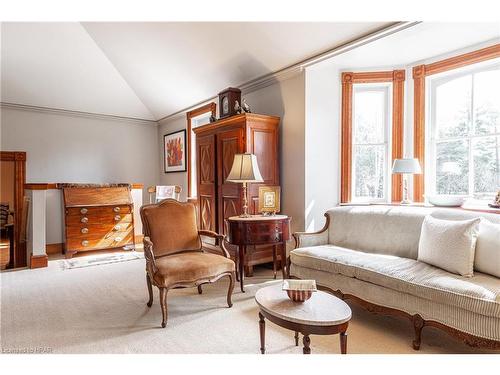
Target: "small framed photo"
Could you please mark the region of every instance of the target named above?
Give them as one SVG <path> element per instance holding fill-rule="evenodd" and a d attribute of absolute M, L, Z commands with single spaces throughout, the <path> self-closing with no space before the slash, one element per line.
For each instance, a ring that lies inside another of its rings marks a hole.
<path fill-rule="evenodd" d="M 179 172 L 183 172 L 187 170 L 186 159 L 186 130 L 181 130 L 179 131 L 164 135 L 164 169 L 165 173 Z"/>
<path fill-rule="evenodd" d="M 280 212 L 280 186 L 259 186 L 259 197 L 258 212 L 265 214 L 274 214 Z"/>

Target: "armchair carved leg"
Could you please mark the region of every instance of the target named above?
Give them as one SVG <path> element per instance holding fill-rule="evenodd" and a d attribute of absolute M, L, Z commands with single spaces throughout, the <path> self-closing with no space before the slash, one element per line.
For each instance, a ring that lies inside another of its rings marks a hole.
<path fill-rule="evenodd" d="M 230 282 L 227 294 L 227 303 L 229 308 L 231 308 L 233 304 L 232 301 L 232 294 L 234 289 L 235 273 L 233 272 L 228 275 Z"/>
<path fill-rule="evenodd" d="M 425 323 L 422 317 L 418 314 L 414 315 L 412 320 L 413 322 L 415 333 L 415 338 L 413 341 L 413 348 L 414 350 L 418 350 L 420 349 L 421 341 L 421 333 Z"/>
<path fill-rule="evenodd" d="M 162 325 L 161 323 L 162 328 L 165 328 L 167 323 L 167 306 L 166 301 L 168 289 L 166 288 L 159 288 L 160 290 L 160 302 L 162 313 Z"/>
<path fill-rule="evenodd" d="M 202 292 L 202 288 L 201 284 L 197 286 L 198 291 L 198 295 L 199 293 L 201 296 Z"/>
<path fill-rule="evenodd" d="M 147 302 L 147 306 L 150 307 L 152 306 L 153 302 L 153 293 L 152 286 L 150 278 L 148 274 L 146 274 L 146 278 L 148 291 L 149 297 L 149 301 Z"/>

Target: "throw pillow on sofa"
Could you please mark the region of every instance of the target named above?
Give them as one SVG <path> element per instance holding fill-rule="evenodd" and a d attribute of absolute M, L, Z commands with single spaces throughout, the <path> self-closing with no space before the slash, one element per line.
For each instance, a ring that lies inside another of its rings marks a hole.
<path fill-rule="evenodd" d="M 485 219 L 482 219 L 479 225 L 478 237 L 476 247 L 474 269 L 480 272 L 486 273 L 500 278 L 500 224 L 495 224 Z"/>
<path fill-rule="evenodd" d="M 477 234 L 476 229 L 481 218 L 462 221 L 446 220 L 437 219 L 429 215 L 426 216 L 422 225 L 418 251 L 418 260 L 441 268 L 449 272 L 472 278 Z"/>

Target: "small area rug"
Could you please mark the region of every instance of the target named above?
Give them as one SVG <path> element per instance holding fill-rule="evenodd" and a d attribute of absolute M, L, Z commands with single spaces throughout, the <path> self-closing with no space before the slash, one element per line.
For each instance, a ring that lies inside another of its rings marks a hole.
<path fill-rule="evenodd" d="M 92 256 L 87 256 L 78 258 L 61 260 L 59 261 L 61 266 L 63 270 L 79 268 L 102 265 L 140 259 L 145 258 L 142 252 L 131 251 L 126 253 L 121 252 L 121 253 L 104 254 Z"/>

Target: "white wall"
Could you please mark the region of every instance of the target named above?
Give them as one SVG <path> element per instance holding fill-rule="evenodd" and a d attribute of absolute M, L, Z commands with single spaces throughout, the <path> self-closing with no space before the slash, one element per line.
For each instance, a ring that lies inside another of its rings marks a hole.
<path fill-rule="evenodd" d="M 329 64 L 320 64 L 306 69 L 305 90 L 306 113 L 305 132 L 305 200 L 306 214 L 305 223 L 307 231 L 315 231 L 323 227 L 325 221 L 324 214 L 327 209 L 338 205 L 340 196 L 340 141 L 341 137 L 340 122 L 341 118 L 340 109 L 341 96 L 340 71 L 337 66 Z"/>
<path fill-rule="evenodd" d="M 252 92 L 243 96 L 251 107 L 252 112 L 263 114 L 279 116 L 281 120 L 280 127 L 280 175 L 282 199 L 282 212 L 292 217 L 291 226 L 293 231 L 302 231 L 305 227 L 305 185 L 304 181 L 305 167 L 305 136 L 304 132 L 305 114 L 305 77 L 303 72 L 291 78 Z"/>
<path fill-rule="evenodd" d="M 159 181 L 159 185 L 177 185 L 181 186 L 182 190 L 179 198 L 184 201 L 187 197 L 187 178 L 188 180 L 187 172 L 179 172 L 165 173 L 164 168 L 164 162 L 163 141 L 164 135 L 187 128 L 187 119 L 184 113 L 183 115 L 177 117 L 170 121 L 159 121 L 158 132 L 159 167 L 158 165 Z M 190 136 L 187 133 L 186 137 Z"/>
<path fill-rule="evenodd" d="M 27 166 L 26 179 L 28 183 L 45 182 L 118 183 L 116 182 L 142 183 L 145 187 L 158 184 L 159 155 L 154 145 L 158 144 L 158 133 L 155 124 L 70 116 L 59 114 L 30 111 L 1 107 L 1 150 L 27 151 Z M 56 191 L 47 191 L 47 243 L 62 243 L 62 210 L 60 193 Z M 144 202 L 149 201 L 145 188 L 143 192 Z"/>
<path fill-rule="evenodd" d="M 280 162 L 282 198 L 282 212 L 292 216 L 292 229 L 295 231 L 304 229 L 304 212 L 305 208 L 304 183 L 304 123 L 305 119 L 304 74 L 302 73 L 289 79 L 275 83 L 255 91 L 243 95 L 254 113 L 272 115 L 281 117 L 280 132 L 280 142 L 281 158 Z M 161 163 L 163 163 L 163 135 L 178 130 L 186 128 L 187 122 L 185 116 L 180 116 L 168 121 L 161 121 L 158 129 L 160 157 Z M 184 189 L 180 199 L 186 198 L 187 180 L 187 173 L 183 172 L 164 174 L 162 164 L 160 168 L 160 183 L 168 185 L 180 185 Z"/>

